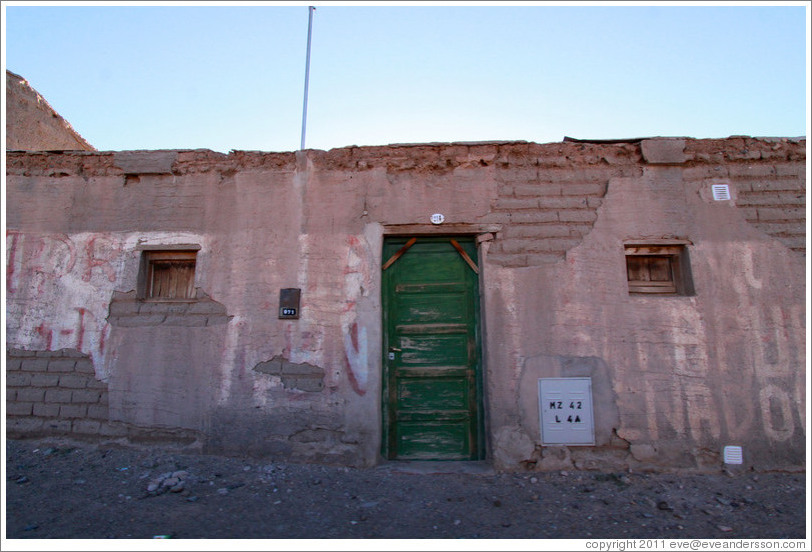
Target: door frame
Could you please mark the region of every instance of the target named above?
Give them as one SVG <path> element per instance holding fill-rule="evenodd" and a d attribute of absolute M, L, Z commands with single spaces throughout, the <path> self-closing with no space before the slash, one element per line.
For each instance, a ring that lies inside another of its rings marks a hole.
<path fill-rule="evenodd" d="M 447 228 L 428 227 L 424 225 L 400 225 L 395 227 L 385 228 L 380 245 L 382 253 L 387 240 L 407 237 L 449 239 L 462 238 L 473 239 L 477 254 L 477 263 L 479 267 L 477 278 L 477 291 L 474 298 L 475 328 L 475 345 L 478 362 L 475 372 L 475 384 L 477 409 L 476 424 L 476 461 L 486 460 L 489 456 L 489 441 L 487 433 L 486 366 L 484 328 L 485 324 L 484 301 L 484 273 L 483 269 L 485 248 L 482 244 L 493 239 L 500 226 L 490 225 L 485 227 L 477 225 L 451 225 Z M 381 424 L 379 453 L 383 461 L 389 461 L 389 433 L 390 429 L 388 396 L 389 392 L 388 335 L 387 313 L 384 307 L 385 298 L 384 273 L 382 266 L 388 259 L 381 258 L 380 276 L 381 322 L 381 383 L 380 402 L 381 414 L 379 418 Z"/>

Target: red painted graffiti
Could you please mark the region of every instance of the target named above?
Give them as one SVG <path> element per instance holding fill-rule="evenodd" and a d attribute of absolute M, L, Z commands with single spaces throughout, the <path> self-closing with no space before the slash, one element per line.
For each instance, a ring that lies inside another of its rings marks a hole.
<path fill-rule="evenodd" d="M 36 288 L 39 293 L 44 293 L 46 281 L 59 279 L 73 269 L 77 260 L 75 244 L 66 236 L 61 234 L 44 236 L 27 235 L 16 231 L 7 231 L 7 238 L 12 238 L 8 246 L 7 273 L 7 292 L 12 293 L 17 291 L 19 282 L 24 281 L 28 286 L 32 282 L 36 282 Z M 59 251 L 64 245 L 65 251 Z"/>
<path fill-rule="evenodd" d="M 82 351 L 85 328 L 84 325 L 84 318 L 86 311 L 86 309 L 82 307 L 78 307 L 77 309 L 79 313 L 79 320 L 77 334 L 77 343 L 76 348 L 80 351 Z"/>
<path fill-rule="evenodd" d="M 44 339 L 46 343 L 45 350 L 50 351 L 52 346 L 53 331 L 47 327 L 43 322 L 40 325 L 33 329 Z"/>
<path fill-rule="evenodd" d="M 99 238 L 94 236 L 86 245 L 87 267 L 82 278 L 84 281 L 89 282 L 92 276 L 92 270 L 99 267 L 107 276 L 110 282 L 115 282 L 116 278 L 115 271 L 111 263 L 113 259 L 97 255 L 97 250 L 96 243 Z M 111 246 L 108 248 L 112 251 L 117 251 L 118 248 Z M 103 252 L 106 249 L 102 248 Z"/>
<path fill-rule="evenodd" d="M 366 390 L 361 387 L 354 372 L 350 358 L 351 351 L 345 349 L 345 361 L 349 383 L 354 391 L 361 396 L 365 395 Z M 352 347 L 352 354 L 357 355 L 359 351 L 358 328 L 357 322 L 353 322 L 349 329 L 350 339 Z"/>
<path fill-rule="evenodd" d="M 347 372 L 349 381 L 352 388 L 357 394 L 361 396 L 365 395 L 366 390 L 362 389 L 359 384 L 352 369 L 350 365 L 349 358 L 345 357 L 346 363 L 348 368 Z"/>
<path fill-rule="evenodd" d="M 11 242 L 8 246 L 7 275 L 7 279 L 6 283 L 7 287 L 7 293 L 14 293 L 16 289 L 13 284 L 14 279 L 13 279 L 15 267 L 15 259 L 19 238 L 19 233 L 15 231 L 7 231 L 6 236 L 11 238 Z"/>

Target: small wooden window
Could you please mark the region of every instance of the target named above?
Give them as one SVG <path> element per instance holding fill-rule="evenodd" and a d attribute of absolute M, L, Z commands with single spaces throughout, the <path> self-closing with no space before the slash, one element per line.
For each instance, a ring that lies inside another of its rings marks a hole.
<path fill-rule="evenodd" d="M 641 256 L 627 256 L 627 272 L 630 292 L 641 293 L 676 293 L 676 288 L 674 280 L 671 258 L 667 256 Z"/>
<path fill-rule="evenodd" d="M 688 268 L 687 255 L 683 245 L 626 245 L 625 250 L 629 294 L 690 295 L 692 290 Z"/>
<path fill-rule="evenodd" d="M 194 288 L 196 251 L 145 251 L 146 265 L 146 289 L 145 298 L 155 300 L 190 300 L 195 298 Z"/>

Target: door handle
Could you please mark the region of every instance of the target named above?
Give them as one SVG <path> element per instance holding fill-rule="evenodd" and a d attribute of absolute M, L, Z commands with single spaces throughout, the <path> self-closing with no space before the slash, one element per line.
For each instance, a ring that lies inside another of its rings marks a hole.
<path fill-rule="evenodd" d="M 402 349 L 395 347 L 391 347 L 390 345 L 389 350 L 391 352 L 402 352 Z"/>

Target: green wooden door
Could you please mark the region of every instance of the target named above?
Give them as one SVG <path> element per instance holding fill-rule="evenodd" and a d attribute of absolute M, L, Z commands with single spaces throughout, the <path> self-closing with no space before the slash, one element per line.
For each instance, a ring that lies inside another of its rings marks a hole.
<path fill-rule="evenodd" d="M 478 276 L 476 272 L 476 244 L 472 238 L 419 238 L 403 253 L 411 238 L 389 238 L 384 242 L 383 260 L 397 259 L 384 264 L 382 293 L 384 338 L 383 419 L 383 456 L 390 459 L 453 460 L 470 460 L 483 458 Z M 455 243 L 466 253 L 468 260 L 455 248 Z"/>

